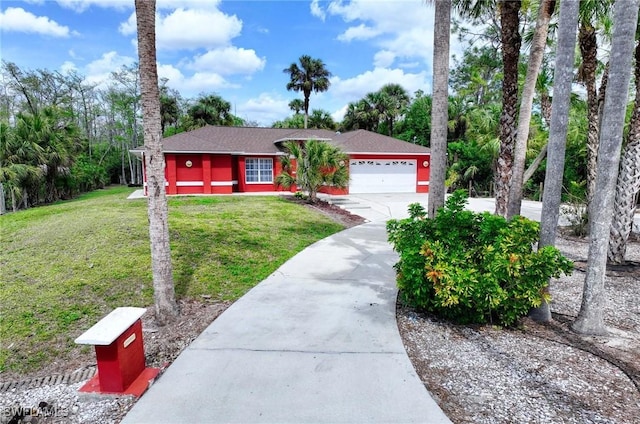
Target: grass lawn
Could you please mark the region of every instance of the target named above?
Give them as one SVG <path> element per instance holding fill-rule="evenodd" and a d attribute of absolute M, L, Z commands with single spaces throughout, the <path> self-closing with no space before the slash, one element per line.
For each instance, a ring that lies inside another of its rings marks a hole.
<path fill-rule="evenodd" d="M 146 200 L 125 200 L 133 189 L 117 187 L 86 194 L 74 200 L 0 216 L 0 371 L 28 372 L 43 368 L 53 358 L 63 358 L 75 349 L 89 349 L 74 345 L 73 340 L 114 308 L 120 306 L 151 306 L 153 300 Z M 179 197 L 169 199 L 169 222 L 175 287 L 178 298 L 198 298 L 205 293 L 215 300 L 235 300 L 275 270 L 288 259 L 308 245 L 342 229 L 340 225 L 320 214 L 275 196 L 213 196 L 209 197 Z"/>

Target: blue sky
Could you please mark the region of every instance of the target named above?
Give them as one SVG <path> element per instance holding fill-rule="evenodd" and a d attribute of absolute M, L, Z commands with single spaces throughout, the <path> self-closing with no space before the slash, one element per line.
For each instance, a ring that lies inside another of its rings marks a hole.
<path fill-rule="evenodd" d="M 422 0 L 252 1 L 158 0 L 156 24 L 159 76 L 168 78 L 168 85 L 189 99 L 201 93 L 216 93 L 232 103 L 234 112 L 242 118 L 268 125 L 291 114 L 287 104 L 301 94 L 286 91 L 287 75 L 281 71 L 304 54 L 322 59 L 332 74 L 330 91 L 311 96 L 311 108 L 326 109 L 339 121 L 348 103 L 354 101 L 390 82 L 401 84 L 412 94 L 419 89 L 430 93 L 433 26 L 433 9 Z M 102 84 L 113 70 L 137 61 L 134 0 L 35 0 L 19 1 L 3 0 L 0 6 L 1 57 L 25 69 L 74 70 L 92 83 Z M 461 49 L 452 36 L 452 54 Z"/>

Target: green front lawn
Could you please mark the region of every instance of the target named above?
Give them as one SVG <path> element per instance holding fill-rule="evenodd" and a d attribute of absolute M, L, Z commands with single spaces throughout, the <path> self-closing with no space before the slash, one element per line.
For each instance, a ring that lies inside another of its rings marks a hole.
<path fill-rule="evenodd" d="M 0 216 L 0 371 L 28 372 L 42 368 L 54 358 L 59 359 L 79 348 L 72 340 L 117 306 L 150 306 L 153 301 L 146 200 L 125 200 L 133 189 L 118 187 L 90 193 L 75 200 Z M 275 270 L 288 259 L 308 245 L 342 229 L 340 225 L 307 208 L 273 196 L 172 197 L 169 202 L 169 222 L 175 285 L 178 298 L 197 298 L 207 294 L 214 300 L 235 300 Z"/>

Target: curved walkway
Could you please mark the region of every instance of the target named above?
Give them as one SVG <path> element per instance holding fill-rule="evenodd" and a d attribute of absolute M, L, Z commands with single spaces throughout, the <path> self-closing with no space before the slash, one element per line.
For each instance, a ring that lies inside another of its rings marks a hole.
<path fill-rule="evenodd" d="M 395 320 L 396 286 L 393 265 L 398 259 L 386 240 L 385 220 L 381 220 L 349 229 L 317 242 L 294 257 L 236 302 L 206 329 L 176 360 L 125 417 L 123 423 L 348 423 L 439 423 L 450 422 L 433 400 L 417 376 L 405 352 Z"/>

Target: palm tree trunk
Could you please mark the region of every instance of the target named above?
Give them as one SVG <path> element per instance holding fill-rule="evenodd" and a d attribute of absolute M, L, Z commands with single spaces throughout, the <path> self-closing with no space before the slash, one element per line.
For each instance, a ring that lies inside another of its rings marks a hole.
<path fill-rule="evenodd" d="M 521 210 L 523 187 L 523 177 L 525 165 L 527 147 L 533 102 L 538 74 L 542 61 L 546 45 L 549 22 L 555 6 L 555 0 L 542 0 L 539 7 L 539 11 L 532 43 L 521 101 L 514 154 L 514 159 L 508 197 L 507 219 L 520 214 Z"/>
<path fill-rule="evenodd" d="M 516 122 L 517 116 L 518 88 L 518 66 L 521 42 L 521 36 L 519 32 L 519 16 L 521 1 L 501 0 L 499 4 L 500 8 L 502 54 L 503 65 L 502 112 L 500 118 L 500 149 L 497 161 L 495 180 L 496 215 L 506 216 L 509 187 L 512 173 L 513 153 L 517 132 Z"/>
<path fill-rule="evenodd" d="M 162 147 L 161 121 L 155 45 L 155 16 L 156 4 L 155 0 L 135 0 L 135 4 L 138 33 L 139 66 L 140 70 L 145 150 L 148 184 L 148 211 L 155 307 L 155 319 L 160 324 L 171 322 L 178 314 L 172 272 L 168 225 L 168 208 L 165 189 L 165 162 Z"/>
<path fill-rule="evenodd" d="M 616 189 L 614 212 L 610 232 L 610 238 L 608 254 L 608 261 L 619 264 L 624 263 L 628 238 L 632 228 L 634 215 L 636 207 L 636 197 L 640 189 L 640 41 L 638 41 L 635 52 L 635 85 L 636 89 L 633 113 L 629 125 L 628 141 L 623 154 Z"/>
<path fill-rule="evenodd" d="M 304 94 L 304 113 L 305 111 L 304 118 L 304 129 L 308 129 L 308 120 L 309 104 L 309 100 L 310 92 L 308 95 L 305 91 Z"/>
<path fill-rule="evenodd" d="M 614 7 L 614 30 L 613 34 L 608 85 L 605 98 L 599 144 L 595 190 L 590 208 L 590 240 L 587 266 L 581 308 L 577 318 L 572 327 L 576 332 L 591 334 L 606 334 L 604 323 L 604 314 L 605 298 L 604 285 L 610 225 L 613 212 L 615 187 L 618 171 L 631 72 L 631 64 L 638 16 L 639 0 L 616 0 Z"/>
<path fill-rule="evenodd" d="M 597 53 L 597 40 L 595 28 L 588 22 L 584 22 L 580 25 L 579 36 L 579 42 L 582 59 L 581 72 L 581 78 L 585 85 L 587 97 L 587 120 L 588 124 L 587 141 L 587 205 L 589 205 L 595 189 L 596 170 L 599 133 L 599 102 L 596 87 Z"/>
<path fill-rule="evenodd" d="M 572 87 L 574 54 L 575 56 L 576 33 L 579 6 L 577 1 L 562 1 L 560 5 L 560 12 L 558 34 L 558 42 L 555 65 L 552 107 L 549 141 L 544 150 L 548 150 L 547 166 L 545 177 L 545 187 L 543 198 L 539 247 L 554 246 L 559 216 L 561 198 L 570 102 Z M 536 321 L 551 321 L 551 314 L 549 305 L 544 299 L 541 306 L 532 310 L 529 315 Z M 543 292 L 549 292 L 547 287 Z"/>
<path fill-rule="evenodd" d="M 6 214 L 6 210 L 5 195 L 4 187 L 3 183 L 0 183 L 0 215 Z"/>
<path fill-rule="evenodd" d="M 543 161 L 547 154 L 548 148 L 548 144 L 545 144 L 539 153 L 531 164 L 527 169 L 524 174 L 523 179 L 523 186 L 530 179 Z"/>
<path fill-rule="evenodd" d="M 428 203 L 428 217 L 435 218 L 438 209 L 444 205 L 445 193 L 447 141 L 448 119 L 448 84 L 451 0 L 437 0 L 435 4 L 433 87 L 431 129 L 431 164 Z"/>

